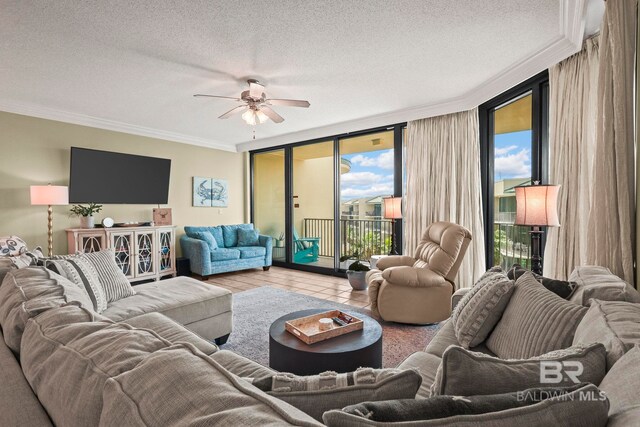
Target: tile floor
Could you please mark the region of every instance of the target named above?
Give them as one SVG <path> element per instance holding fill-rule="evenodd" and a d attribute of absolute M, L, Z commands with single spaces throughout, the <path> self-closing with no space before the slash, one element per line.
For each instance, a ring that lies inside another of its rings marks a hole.
<path fill-rule="evenodd" d="M 368 307 L 370 304 L 367 291 L 354 291 L 346 279 L 272 266 L 269 271 L 254 269 L 209 276 L 207 282 L 229 290 L 234 293 L 265 286 L 269 286 L 316 297 L 322 299 L 346 304 L 358 307 Z"/>

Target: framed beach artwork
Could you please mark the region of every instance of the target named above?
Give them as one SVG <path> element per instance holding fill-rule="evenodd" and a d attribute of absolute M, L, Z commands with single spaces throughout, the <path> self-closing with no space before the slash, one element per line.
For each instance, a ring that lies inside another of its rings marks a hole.
<path fill-rule="evenodd" d="M 193 207 L 211 207 L 211 178 L 197 177 L 193 177 Z"/>
<path fill-rule="evenodd" d="M 228 207 L 228 184 L 226 180 L 213 178 L 197 177 L 193 177 L 193 207 Z"/>
<path fill-rule="evenodd" d="M 228 184 L 226 180 L 213 178 L 211 181 L 211 207 L 228 207 Z"/>

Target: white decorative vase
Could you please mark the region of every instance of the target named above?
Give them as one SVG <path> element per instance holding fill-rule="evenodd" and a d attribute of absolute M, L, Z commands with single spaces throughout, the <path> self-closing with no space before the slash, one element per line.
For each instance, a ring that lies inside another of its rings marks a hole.
<path fill-rule="evenodd" d="M 80 217 L 81 223 L 81 228 L 85 228 L 86 229 L 90 228 L 94 228 L 95 225 L 93 216 L 82 216 Z"/>

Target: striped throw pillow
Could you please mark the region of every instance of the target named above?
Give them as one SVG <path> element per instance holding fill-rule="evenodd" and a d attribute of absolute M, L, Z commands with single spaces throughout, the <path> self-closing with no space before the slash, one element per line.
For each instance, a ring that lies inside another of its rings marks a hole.
<path fill-rule="evenodd" d="M 75 255 L 71 256 L 57 257 L 45 260 L 45 267 L 53 271 L 69 280 L 78 286 L 85 289 L 92 301 L 94 310 L 98 313 L 102 313 L 107 307 L 107 299 L 99 279 L 97 270 L 92 263 L 81 255 Z"/>
<path fill-rule="evenodd" d="M 112 249 L 102 250 L 102 251 L 82 254 L 86 259 L 93 264 L 98 274 L 99 279 L 107 299 L 107 302 L 113 302 L 131 296 L 135 295 L 135 291 L 126 277 L 115 261 L 115 253 Z"/>

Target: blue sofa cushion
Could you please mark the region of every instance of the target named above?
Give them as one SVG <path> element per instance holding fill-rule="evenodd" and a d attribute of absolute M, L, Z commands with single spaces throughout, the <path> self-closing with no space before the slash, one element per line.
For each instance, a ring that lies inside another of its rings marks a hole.
<path fill-rule="evenodd" d="M 221 226 L 216 226 L 214 227 L 206 227 L 208 230 L 213 236 L 218 244 L 219 245 L 217 246 L 222 248 L 227 246 L 224 241 L 223 234 Z"/>
<path fill-rule="evenodd" d="M 197 238 L 194 233 L 201 232 L 207 232 L 211 233 L 216 241 L 217 245 L 222 248 L 226 246 L 224 242 L 221 226 L 212 227 L 196 226 L 185 226 L 184 228 L 186 236 L 193 238 Z"/>
<path fill-rule="evenodd" d="M 255 258 L 259 257 L 264 258 L 266 254 L 266 248 L 262 246 L 240 246 L 232 249 L 240 250 L 240 258 L 243 259 L 251 258 Z"/>
<path fill-rule="evenodd" d="M 255 246 L 259 245 L 259 235 L 257 230 L 253 229 L 249 229 L 237 228 L 238 241 L 237 246 L 240 247 Z"/>
<path fill-rule="evenodd" d="M 250 230 L 254 228 L 252 224 L 239 224 L 235 225 L 221 225 L 224 242 L 224 247 L 229 248 L 238 246 L 238 234 L 237 229 L 248 229 Z"/>
<path fill-rule="evenodd" d="M 218 248 L 220 249 L 211 252 L 211 262 L 222 261 L 235 260 L 240 259 L 241 252 L 237 249 L 223 248 Z"/>
<path fill-rule="evenodd" d="M 192 232 L 192 236 L 191 237 L 196 239 L 201 240 L 206 242 L 208 246 L 210 251 L 213 251 L 218 249 L 218 244 L 216 240 L 213 236 L 209 231 L 198 231 L 196 232 Z"/>

